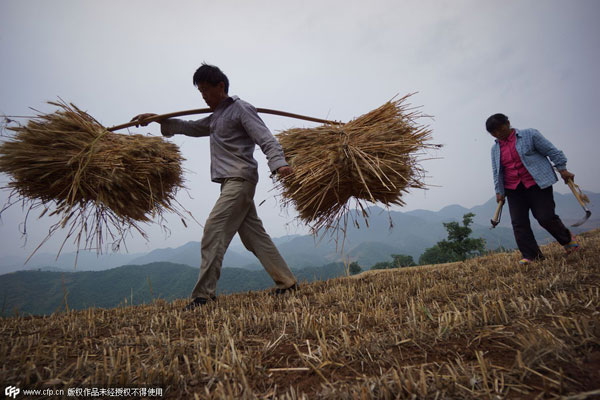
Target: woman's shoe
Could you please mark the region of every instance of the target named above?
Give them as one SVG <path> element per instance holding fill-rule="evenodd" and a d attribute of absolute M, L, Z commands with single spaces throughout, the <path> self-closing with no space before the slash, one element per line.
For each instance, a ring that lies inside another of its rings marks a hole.
<path fill-rule="evenodd" d="M 567 254 L 570 254 L 576 251 L 578 251 L 580 246 L 579 245 L 576 241 L 574 236 L 572 236 L 571 241 L 567 244 L 563 246 Z"/>

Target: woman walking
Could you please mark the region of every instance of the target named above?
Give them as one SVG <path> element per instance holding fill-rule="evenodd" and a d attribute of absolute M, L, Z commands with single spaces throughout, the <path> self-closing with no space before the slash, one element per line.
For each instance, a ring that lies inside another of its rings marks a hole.
<path fill-rule="evenodd" d="M 567 157 L 538 131 L 534 129 L 519 130 L 511 127 L 508 117 L 503 114 L 494 114 L 486 120 L 486 129 L 496 140 L 491 151 L 493 174 L 497 202 L 504 202 L 507 197 L 516 244 L 522 254 L 521 265 L 544 258 L 531 229 L 529 215 L 530 210 L 541 226 L 545 229 L 570 253 L 577 250 L 579 246 L 575 239 L 556 213 L 552 185 L 558 181 L 552 165 L 556 168 L 565 182 L 575 177 L 566 167 Z"/>

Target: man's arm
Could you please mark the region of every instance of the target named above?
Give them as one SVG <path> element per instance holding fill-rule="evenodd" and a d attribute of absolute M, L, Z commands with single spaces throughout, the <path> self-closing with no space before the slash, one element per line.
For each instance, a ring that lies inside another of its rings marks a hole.
<path fill-rule="evenodd" d="M 283 151 L 279 143 L 259 116 L 255 108 L 247 104 L 241 104 L 241 113 L 240 120 L 245 130 L 252 139 L 261 149 L 266 156 L 271 172 L 279 172 L 283 177 L 292 173 L 292 172 L 285 159 Z"/>
<path fill-rule="evenodd" d="M 161 132 L 164 137 L 171 137 L 177 134 L 182 134 L 195 137 L 206 136 L 210 135 L 210 120 L 211 116 L 195 121 L 185 121 L 177 119 L 166 119 L 157 121 L 153 121 L 161 124 Z M 150 123 L 143 121 L 158 115 L 153 113 L 143 113 L 145 114 L 140 114 L 132 118 L 131 122 L 139 122 L 139 126 L 146 126 Z"/>
<path fill-rule="evenodd" d="M 194 137 L 210 136 L 210 121 L 212 115 L 202 119 L 194 121 L 186 121 L 178 119 L 168 119 L 161 121 L 161 133 L 165 136 L 169 137 L 178 134 Z"/>

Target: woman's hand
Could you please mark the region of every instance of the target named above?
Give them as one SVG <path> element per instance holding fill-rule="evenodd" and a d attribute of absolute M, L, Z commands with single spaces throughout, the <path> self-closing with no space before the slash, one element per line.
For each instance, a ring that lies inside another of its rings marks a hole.
<path fill-rule="evenodd" d="M 570 179 L 574 181 L 574 174 L 565 169 L 560 171 L 559 172 L 565 183 L 566 185 Z"/>

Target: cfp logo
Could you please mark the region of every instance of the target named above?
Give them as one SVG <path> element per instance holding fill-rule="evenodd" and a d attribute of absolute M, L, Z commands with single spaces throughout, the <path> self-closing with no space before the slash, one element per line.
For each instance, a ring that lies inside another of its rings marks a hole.
<path fill-rule="evenodd" d="M 9 397 L 16 398 L 19 393 L 20 393 L 20 389 L 16 387 L 10 386 L 9 386 L 5 388 L 5 396 Z"/>

